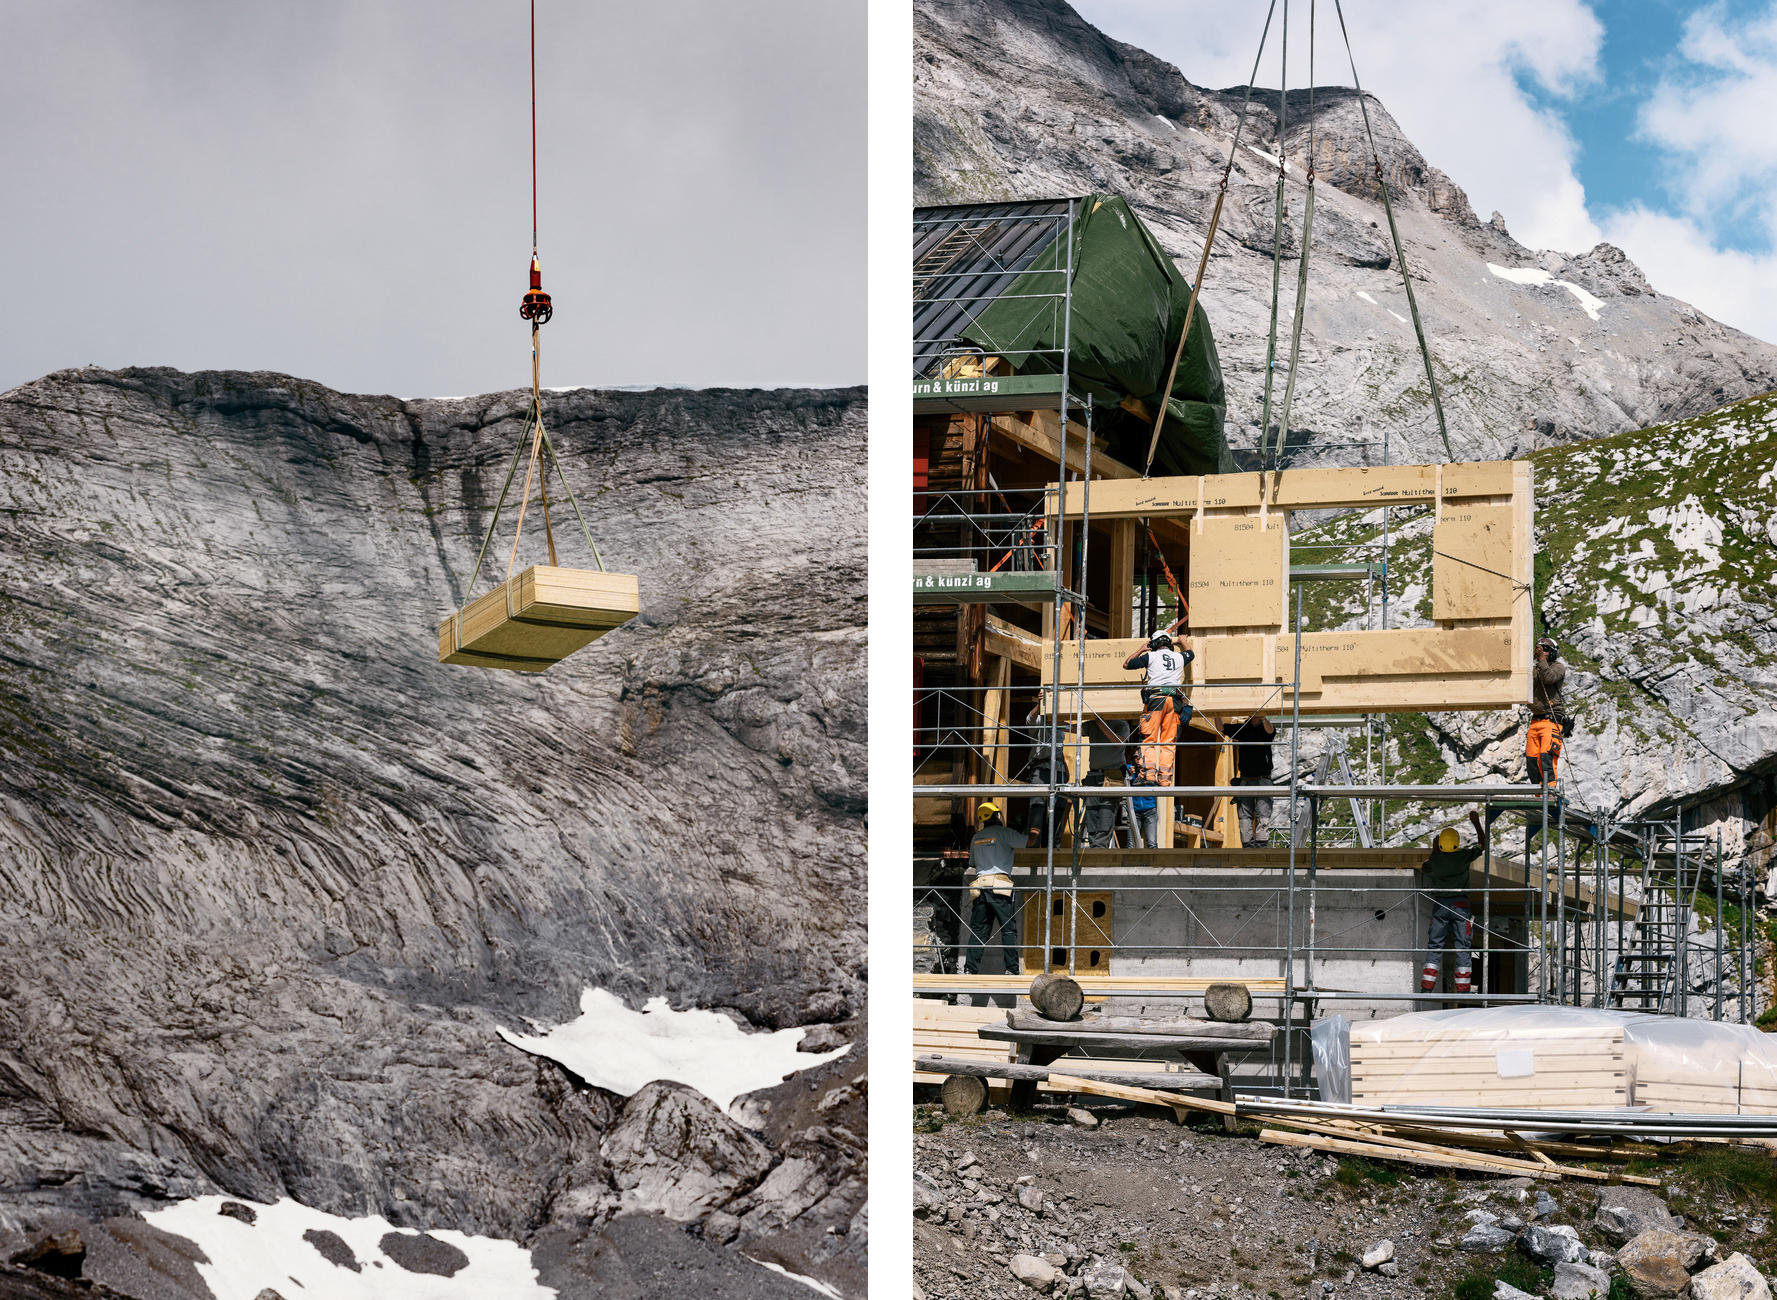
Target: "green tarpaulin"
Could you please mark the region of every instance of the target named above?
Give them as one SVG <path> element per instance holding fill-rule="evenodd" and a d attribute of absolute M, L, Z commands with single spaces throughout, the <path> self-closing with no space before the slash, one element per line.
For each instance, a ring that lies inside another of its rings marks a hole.
<path fill-rule="evenodd" d="M 1108 437 L 1112 456 L 1140 470 L 1145 463 L 1153 425 L 1115 408 L 1132 396 L 1154 412 L 1187 312 L 1191 286 L 1122 198 L 1094 194 L 1080 200 L 1073 227 L 1071 320 L 1067 343 L 1070 388 L 1092 395 L 1099 413 L 1094 425 Z M 1225 393 L 1210 325 L 1200 299 L 1173 385 L 1152 471 L 1156 475 L 1229 472 L 1233 467 L 1224 437 Z M 1069 242 L 1065 231 L 968 326 L 962 337 L 974 346 L 1006 357 L 1020 374 L 1059 372 L 1063 321 L 1057 300 Z"/>

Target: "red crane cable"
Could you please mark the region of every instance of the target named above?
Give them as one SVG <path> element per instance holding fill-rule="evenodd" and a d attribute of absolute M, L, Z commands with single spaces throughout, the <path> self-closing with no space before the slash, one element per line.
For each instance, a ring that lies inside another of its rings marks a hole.
<path fill-rule="evenodd" d="M 535 55 L 535 0 L 531 0 L 530 9 L 530 63 L 531 85 L 531 152 L 533 189 L 533 257 L 537 255 L 537 168 L 536 145 L 536 78 Z"/>
<path fill-rule="evenodd" d="M 533 252 L 529 277 L 529 289 L 521 303 L 520 316 L 532 324 L 533 331 L 551 318 L 553 309 L 550 297 L 542 288 L 538 244 L 536 93 L 535 28 L 535 0 L 531 0 L 530 7 L 531 137 L 532 188 L 533 210 Z"/>

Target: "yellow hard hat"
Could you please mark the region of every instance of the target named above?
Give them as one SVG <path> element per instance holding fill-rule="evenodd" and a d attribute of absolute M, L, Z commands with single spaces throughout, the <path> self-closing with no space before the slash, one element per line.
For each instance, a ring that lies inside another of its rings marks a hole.
<path fill-rule="evenodd" d="M 997 804 L 989 800 L 983 802 L 978 806 L 977 813 L 978 820 L 985 821 L 988 817 L 999 814 L 1001 810 Z"/>
<path fill-rule="evenodd" d="M 1437 837 L 1436 843 L 1439 850 L 1447 852 L 1455 850 L 1460 842 L 1460 835 L 1456 829 L 1447 827 L 1440 831 Z"/>

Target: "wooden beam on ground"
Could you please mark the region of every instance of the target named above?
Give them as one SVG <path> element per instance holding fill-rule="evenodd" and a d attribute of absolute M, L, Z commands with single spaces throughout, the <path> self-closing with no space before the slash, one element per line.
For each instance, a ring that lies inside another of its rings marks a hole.
<path fill-rule="evenodd" d="M 1045 1080 L 1059 1084 L 1077 1081 L 1111 1084 L 1167 1093 L 1192 1089 L 1214 1090 L 1220 1086 L 1218 1079 L 1195 1069 L 1158 1071 L 1119 1071 L 1113 1068 L 1114 1062 L 1067 1065 L 1061 1063 L 1045 1066 L 999 1061 L 988 1061 L 941 1055 L 921 1055 L 914 1060 L 917 1072 L 1041 1082 Z"/>
<path fill-rule="evenodd" d="M 1234 1115 L 1236 1111 L 1234 1103 L 1165 1092 L 1154 1089 L 1093 1081 L 1081 1081 L 1074 1091 L 1115 1099 L 1171 1107 L 1182 1123 L 1185 1111 L 1200 1111 L 1225 1116 Z"/>
<path fill-rule="evenodd" d="M 1266 1129 L 1261 1131 L 1260 1139 L 1271 1144 L 1308 1148 L 1331 1153 L 1394 1161 L 1422 1166 L 1511 1175 L 1522 1175 L 1545 1181 L 1559 1181 L 1561 1173 L 1531 1162 L 1489 1158 L 1460 1151 L 1433 1149 L 1429 1151 L 1406 1149 L 1373 1141 L 1358 1141 L 1305 1133 Z"/>
<path fill-rule="evenodd" d="M 1073 1021 L 1057 1021 L 1043 1016 L 1030 1007 L 1018 1006 L 1006 1012 L 1006 1024 L 1013 1029 L 1066 1033 L 1075 1032 L 1124 1033 L 1225 1039 L 1232 1043 L 1250 1043 L 1254 1046 L 1268 1046 L 1276 1034 L 1276 1026 L 1266 1022 L 1232 1022 L 1190 1018 L 1164 1019 L 1136 1016 L 1111 1016 L 1095 1014 Z"/>

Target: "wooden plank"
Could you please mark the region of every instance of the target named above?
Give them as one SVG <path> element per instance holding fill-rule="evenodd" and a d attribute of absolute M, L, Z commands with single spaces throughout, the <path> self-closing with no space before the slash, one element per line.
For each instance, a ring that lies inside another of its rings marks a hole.
<path fill-rule="evenodd" d="M 1091 512 L 1095 519 L 1130 517 L 1175 517 L 1196 513 L 1200 499 L 1205 508 L 1251 508 L 1264 502 L 1283 509 L 1371 507 L 1434 499 L 1439 466 L 1406 465 L 1402 466 L 1286 470 L 1279 473 L 1160 477 L 1092 485 Z M 1072 483 L 1063 504 L 1068 518 L 1079 517 L 1082 495 Z M 1470 474 L 1489 473 L 1475 465 Z M 1464 484 L 1464 494 L 1475 494 Z"/>
<path fill-rule="evenodd" d="M 1275 1129 L 1261 1130 L 1260 1139 L 1273 1144 L 1308 1148 L 1333 1153 L 1354 1155 L 1390 1160 L 1429 1167 L 1471 1170 L 1511 1175 L 1518 1174 L 1545 1181 L 1558 1181 L 1563 1172 L 1533 1162 L 1512 1160 L 1447 1149 L 1433 1152 L 1404 1149 L 1371 1141 L 1360 1141 L 1303 1133 L 1290 1133 Z"/>
<path fill-rule="evenodd" d="M 1211 983 L 1227 982 L 1227 977 L 1093 974 L 1079 973 L 1072 976 L 1088 994 L 1128 988 L 1176 990 L 1180 992 L 1200 992 Z M 1019 974 L 970 975 L 942 973 L 917 973 L 912 976 L 914 990 L 922 992 L 965 992 L 984 988 L 1028 991 L 1032 976 Z M 1282 993 L 1285 981 L 1280 978 L 1243 978 L 1236 982 L 1244 983 L 1252 993 Z"/>
<path fill-rule="evenodd" d="M 1011 1080 L 1080 1080 L 1170 1091 L 1219 1087 L 1219 1079 L 1194 1069 L 1171 1071 L 1138 1071 L 1118 1069 L 1119 1062 L 1109 1061 L 1098 1064 L 1076 1063 L 1066 1070 L 1013 1062 L 992 1062 L 938 1055 L 924 1055 L 916 1058 L 916 1066 L 923 1072 L 1004 1078 Z"/>
<path fill-rule="evenodd" d="M 1027 421 L 1014 416 L 994 415 L 991 421 L 991 433 L 1027 450 L 1038 453 L 1052 463 L 1059 463 L 1061 447 L 1058 413 L 1040 410 L 1027 413 L 1031 418 Z M 1105 451 L 1101 440 L 1093 448 L 1092 467 L 1095 490 L 1099 479 L 1140 481 L 1140 471 L 1115 460 Z M 1071 420 L 1067 441 L 1067 465 L 1070 470 L 1083 473 L 1085 463 L 1083 438 L 1084 426 Z"/>
<path fill-rule="evenodd" d="M 1240 1051 L 1263 1045 L 1246 1041 L 1198 1035 L 1160 1035 L 1026 1030 L 984 1025 L 978 1033 L 984 1039 L 1040 1046 L 1055 1046 L 1091 1052 L 1106 1049 L 1140 1051 Z"/>
<path fill-rule="evenodd" d="M 441 663 L 540 673 L 639 613 L 639 585 L 634 575 L 533 566 L 444 619 L 438 626 L 438 650 Z"/>
<path fill-rule="evenodd" d="M 1486 496 L 1509 496 L 1514 492 L 1516 484 L 1515 467 L 1524 462 L 1502 461 L 1484 462 L 1451 462 L 1442 466 L 1441 493 L 1444 498 Z"/>
<path fill-rule="evenodd" d="M 1171 1107 L 1182 1120 L 1182 1112 L 1188 1110 L 1202 1111 L 1225 1116 L 1236 1114 L 1236 1104 L 1225 1101 L 1191 1097 L 1187 1094 L 1171 1094 L 1150 1088 L 1132 1087 L 1119 1084 L 1082 1080 L 1075 1085 L 1074 1090 L 1085 1094 Z"/>
<path fill-rule="evenodd" d="M 1010 733 L 1007 724 L 1012 663 L 1004 657 L 997 657 L 992 660 L 991 678 L 984 703 L 983 739 L 986 752 L 989 784 L 1006 784 L 1009 780 L 1009 751 Z"/>
<path fill-rule="evenodd" d="M 1017 666 L 1033 672 L 1041 672 L 1043 640 L 1040 634 L 1028 631 L 989 613 L 985 621 L 984 653 L 1001 656 Z"/>
<path fill-rule="evenodd" d="M 1276 1032 L 1276 1026 L 1263 1021 L 1231 1022 L 1192 1018 L 1163 1019 L 1135 1016 L 1093 1014 L 1076 1021 L 1060 1021 L 1049 1019 L 1028 1006 L 1019 1006 L 1005 1013 L 1004 1021 L 1010 1028 L 1032 1030 L 1069 1032 L 1073 1031 L 1221 1037 L 1233 1040 L 1249 1040 L 1261 1045 L 1269 1045 Z"/>
<path fill-rule="evenodd" d="M 1110 544 L 1108 562 L 1111 589 L 1108 603 L 1109 637 L 1126 638 L 1135 634 L 1133 582 L 1136 551 L 1136 523 L 1133 519 L 1110 522 Z"/>

